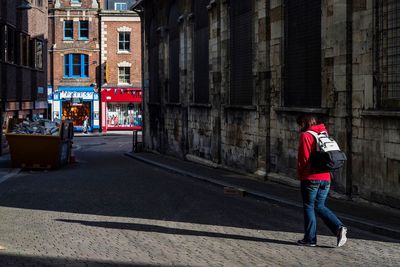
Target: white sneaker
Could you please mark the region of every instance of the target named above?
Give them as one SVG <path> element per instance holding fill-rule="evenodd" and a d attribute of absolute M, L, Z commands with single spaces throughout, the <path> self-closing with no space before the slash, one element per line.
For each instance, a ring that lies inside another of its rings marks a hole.
<path fill-rule="evenodd" d="M 339 231 L 339 233 L 337 237 L 337 247 L 341 247 L 342 246 L 347 242 L 347 238 L 346 236 L 347 232 L 347 228 L 343 226 L 342 226 Z"/>

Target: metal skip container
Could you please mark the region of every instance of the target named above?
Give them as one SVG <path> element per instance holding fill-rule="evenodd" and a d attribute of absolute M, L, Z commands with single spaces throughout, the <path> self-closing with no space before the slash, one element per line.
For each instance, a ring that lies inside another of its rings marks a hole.
<path fill-rule="evenodd" d="M 10 129 L 15 123 L 9 121 L 7 132 L 5 135 L 8 142 L 12 166 L 15 167 L 31 169 L 56 169 L 68 163 L 70 159 L 73 131 L 73 127 L 71 122 L 61 122 L 59 129 L 58 134 L 54 135 L 30 134 L 10 133 Z"/>

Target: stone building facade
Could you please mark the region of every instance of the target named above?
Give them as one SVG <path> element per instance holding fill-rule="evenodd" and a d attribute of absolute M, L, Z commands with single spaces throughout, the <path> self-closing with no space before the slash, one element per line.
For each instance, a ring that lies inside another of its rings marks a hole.
<path fill-rule="evenodd" d="M 1 101 L 0 112 L 2 125 L 1 130 L 6 126 L 8 118 L 16 117 L 21 118 L 41 116 L 45 116 L 47 105 L 47 75 L 46 71 L 47 67 L 47 42 L 48 38 L 47 19 L 47 1 L 36 0 L 26 1 L 18 0 L 14 1 L 0 0 L 0 97 Z M 4 141 L 3 131 L 0 132 L 1 141 Z M 0 142 L 0 155 L 3 147 L 3 142 Z"/>
<path fill-rule="evenodd" d="M 144 139 L 146 149 L 191 160 L 253 173 L 264 179 L 292 181 L 296 180 L 296 166 L 298 135 L 296 117 L 303 113 L 314 113 L 324 122 L 348 157 L 345 168 L 335 175 L 334 186 L 337 191 L 393 206 L 400 207 L 400 97 L 399 71 L 400 55 L 398 48 L 400 7 L 396 1 L 356 0 L 352 1 L 314 0 L 291 1 L 287 0 L 198 0 L 194 1 L 172 0 L 139 0 L 133 8 L 141 14 L 143 30 Z"/>

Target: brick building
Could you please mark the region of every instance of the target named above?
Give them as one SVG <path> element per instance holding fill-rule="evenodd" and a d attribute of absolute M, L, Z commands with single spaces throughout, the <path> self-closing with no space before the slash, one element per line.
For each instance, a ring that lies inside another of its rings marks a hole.
<path fill-rule="evenodd" d="M 52 118 L 73 119 L 76 132 L 82 130 L 83 122 L 86 116 L 89 116 L 90 130 L 113 130 L 141 128 L 141 72 L 140 21 L 136 13 L 127 9 L 133 4 L 132 0 L 109 1 L 89 0 L 52 0 L 50 5 L 49 14 L 50 41 L 49 48 L 50 55 L 49 66 L 49 85 L 52 89 Z"/>
<path fill-rule="evenodd" d="M 84 118 L 89 116 L 90 130 L 96 130 L 100 128 L 99 90 L 100 55 L 99 34 L 99 24 L 98 15 L 99 3 L 95 0 L 54 0 L 49 2 L 49 86 L 52 90 L 52 111 L 51 118 L 68 119 L 72 119 L 74 123 L 74 129 L 78 131 L 82 129 Z"/>
<path fill-rule="evenodd" d="M 303 0 L 299 1 L 279 0 L 251 0 L 247 1 L 205 0 L 186 1 L 180 0 L 139 0 L 133 8 L 141 13 L 143 28 L 143 60 L 144 124 L 144 142 L 147 149 L 188 159 L 241 170 L 260 175 L 261 179 L 286 180 L 296 179 L 296 165 L 298 134 L 295 118 L 303 112 L 318 114 L 348 156 L 347 164 L 335 178 L 334 185 L 336 190 L 400 208 L 400 100 L 399 69 L 400 55 L 398 47 L 400 15 L 400 4 L 395 1 L 335 1 Z"/>
<path fill-rule="evenodd" d="M 132 5 L 133 1 L 119 1 L 105 1 L 104 5 L 106 8 L 99 12 L 101 33 L 101 126 L 103 131 L 112 130 L 122 130 L 141 129 L 142 124 L 141 119 L 142 102 L 141 79 L 141 28 L 140 19 L 135 11 L 126 10 Z"/>
<path fill-rule="evenodd" d="M 26 117 L 45 116 L 47 105 L 47 75 L 46 71 L 47 65 L 47 41 L 48 37 L 47 26 L 47 1 L 37 0 L 26 1 L 18 0 L 13 1 L 5 0 L 0 0 L 0 96 L 1 100 L 0 113 L 3 126 L 4 128 L 8 118 L 13 117 L 25 118 Z M 3 146 L 1 144 L 0 154 Z M 3 130 L 0 136 L 2 137 Z"/>

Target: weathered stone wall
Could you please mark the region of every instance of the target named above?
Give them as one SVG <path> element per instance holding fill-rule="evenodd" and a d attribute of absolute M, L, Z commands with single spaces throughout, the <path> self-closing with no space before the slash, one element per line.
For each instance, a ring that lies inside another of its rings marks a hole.
<path fill-rule="evenodd" d="M 209 160 L 213 161 L 212 152 L 211 153 L 213 133 L 212 125 L 210 125 L 211 117 L 211 110 L 202 108 L 192 107 L 190 110 L 189 115 L 188 122 L 189 120 L 188 131 L 189 154 L 193 155 Z"/>
<path fill-rule="evenodd" d="M 253 28 L 253 82 L 254 92 L 253 106 L 229 106 L 230 74 L 230 38 L 229 1 L 219 0 L 209 4 L 209 100 L 209 105 L 193 104 L 194 85 L 193 60 L 193 13 L 189 1 L 178 2 L 181 15 L 180 30 L 180 104 L 168 106 L 165 100 L 166 89 L 165 85 L 168 74 L 168 33 L 165 29 L 168 3 L 148 0 L 144 5 L 157 5 L 156 14 L 159 30 L 159 70 L 161 101 L 158 105 L 149 105 L 148 91 L 144 89 L 145 109 L 145 139 L 147 148 L 180 157 L 198 157 L 210 162 L 260 175 L 267 178 L 278 175 L 296 179 L 296 164 L 299 133 L 295 118 L 301 113 L 315 113 L 324 121 L 330 133 L 349 157 L 346 166 L 334 176 L 334 190 L 351 194 L 358 194 L 368 199 L 399 206 L 400 192 L 400 128 L 399 111 L 376 111 L 374 80 L 374 46 L 373 1 L 357 0 L 350 6 L 346 0 L 322 0 L 321 5 L 321 108 L 285 107 L 283 100 L 284 77 L 283 73 L 285 33 L 283 0 L 272 0 L 268 1 L 254 0 Z M 149 50 L 144 49 L 144 80 L 149 79 L 148 66 Z"/>
<path fill-rule="evenodd" d="M 373 1 L 363 1 L 359 0 L 354 7 L 353 20 L 353 93 L 352 101 L 353 105 L 353 114 L 352 127 L 353 131 L 352 148 L 353 163 L 352 176 L 353 194 L 359 194 L 365 198 L 384 203 L 400 208 L 400 111 L 384 111 L 377 109 L 376 89 L 374 82 L 374 59 L 375 55 L 374 46 L 374 41 L 375 31 Z"/>

